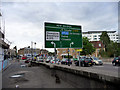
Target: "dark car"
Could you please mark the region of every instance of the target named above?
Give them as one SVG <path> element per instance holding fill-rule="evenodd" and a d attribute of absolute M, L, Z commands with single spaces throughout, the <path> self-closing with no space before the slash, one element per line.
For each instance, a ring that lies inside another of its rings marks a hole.
<path fill-rule="evenodd" d="M 92 58 L 80 58 L 80 66 L 92 66 L 93 65 L 93 61 Z M 78 61 L 74 64 L 77 66 L 79 66 L 79 61 Z"/>
<path fill-rule="evenodd" d="M 62 64 L 68 65 L 68 63 L 72 64 L 71 58 L 70 60 L 69 58 L 69 62 L 67 58 L 63 58 L 61 61 L 61 65 Z"/>
<path fill-rule="evenodd" d="M 25 60 L 25 63 L 29 63 L 31 61 L 29 60 Z"/>
<path fill-rule="evenodd" d="M 115 57 L 112 62 L 112 64 L 113 66 L 120 65 L 120 57 Z"/>

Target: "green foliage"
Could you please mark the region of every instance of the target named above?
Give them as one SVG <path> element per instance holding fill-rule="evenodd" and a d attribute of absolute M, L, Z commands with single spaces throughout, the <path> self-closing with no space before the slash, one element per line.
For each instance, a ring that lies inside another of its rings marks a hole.
<path fill-rule="evenodd" d="M 83 37 L 83 52 L 82 50 L 81 55 L 87 55 L 92 54 L 95 50 L 95 49 L 89 41 L 89 39 L 87 37 Z"/>
<path fill-rule="evenodd" d="M 109 57 L 120 56 L 120 44 L 112 41 L 109 41 L 111 42 L 107 45 L 106 49 L 107 47 L 107 51 L 102 50 L 100 51 L 100 55 L 103 57 Z"/>
<path fill-rule="evenodd" d="M 105 31 L 103 32 L 102 33 L 100 37 L 100 41 L 104 44 L 105 48 L 105 51 L 109 50 L 107 48 L 108 44 L 110 44 L 110 39 L 106 31 Z"/>

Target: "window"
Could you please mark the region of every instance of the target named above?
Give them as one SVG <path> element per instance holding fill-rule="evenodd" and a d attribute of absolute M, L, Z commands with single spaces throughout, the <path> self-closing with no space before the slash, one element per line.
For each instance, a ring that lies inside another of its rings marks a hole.
<path fill-rule="evenodd" d="M 65 53 L 65 51 L 62 52 Z"/>
<path fill-rule="evenodd" d="M 97 35 L 92 36 L 95 37 L 97 37 Z"/>
<path fill-rule="evenodd" d="M 101 47 L 101 44 L 99 44 L 99 47 Z"/>
<path fill-rule="evenodd" d="M 97 40 L 97 38 L 94 38 L 94 40 Z"/>
<path fill-rule="evenodd" d="M 73 50 L 73 54 L 75 51 L 76 50 Z"/>

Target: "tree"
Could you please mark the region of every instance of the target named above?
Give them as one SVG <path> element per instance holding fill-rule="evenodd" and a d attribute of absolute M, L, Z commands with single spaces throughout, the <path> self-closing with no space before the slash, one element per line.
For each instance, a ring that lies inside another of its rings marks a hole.
<path fill-rule="evenodd" d="M 104 45 L 106 53 L 108 49 L 107 48 L 107 47 L 110 43 L 110 39 L 106 31 L 103 31 L 100 37 L 100 40 Z"/>
<path fill-rule="evenodd" d="M 107 55 L 110 57 L 119 56 L 120 54 L 120 50 L 119 43 L 111 41 L 110 40 L 110 44 L 108 44 L 107 49 Z"/>
<path fill-rule="evenodd" d="M 83 37 L 83 52 L 82 50 L 81 55 L 88 55 L 93 53 L 94 51 L 95 53 L 95 49 L 89 41 L 90 40 L 86 37 Z"/>

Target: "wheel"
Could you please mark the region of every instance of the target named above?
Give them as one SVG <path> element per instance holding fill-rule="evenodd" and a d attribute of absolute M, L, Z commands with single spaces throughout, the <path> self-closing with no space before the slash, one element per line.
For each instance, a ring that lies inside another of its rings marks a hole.
<path fill-rule="evenodd" d="M 113 66 L 116 66 L 116 63 L 112 63 Z"/>
<path fill-rule="evenodd" d="M 92 66 L 93 66 L 93 64 L 89 65 Z"/>
<path fill-rule="evenodd" d="M 80 65 L 83 66 L 82 62 L 81 61 Z"/>
<path fill-rule="evenodd" d="M 82 63 L 82 66 L 85 67 L 85 63 Z"/>

